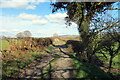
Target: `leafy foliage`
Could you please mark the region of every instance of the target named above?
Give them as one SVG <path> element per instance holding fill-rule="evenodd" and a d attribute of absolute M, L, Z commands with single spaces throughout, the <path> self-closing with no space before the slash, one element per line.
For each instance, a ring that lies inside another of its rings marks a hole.
<path fill-rule="evenodd" d="M 93 20 L 97 21 L 96 24 L 99 24 L 99 21 L 101 20 L 94 18 L 98 16 L 98 14 L 100 14 L 104 12 L 110 8 L 112 8 L 112 4 L 115 2 L 57 2 L 52 4 L 53 8 L 53 12 L 55 12 L 61 9 L 64 9 L 67 13 L 68 16 L 66 18 L 66 24 L 70 25 L 72 23 L 70 22 L 75 22 L 78 26 L 78 30 L 81 38 L 82 40 L 83 45 L 84 43 L 84 47 L 82 53 L 82 54 L 86 55 L 85 58 L 86 56 L 86 60 L 92 59 L 90 57 L 90 55 L 94 55 L 96 51 L 99 48 L 95 49 L 95 48 L 97 45 L 99 41 L 98 40 L 96 44 L 93 43 L 96 42 L 96 37 L 97 39 L 96 35 L 99 34 L 95 32 L 96 28 L 91 30 L 91 24 L 93 21 Z M 99 30 L 98 27 L 97 30 Z"/>
<path fill-rule="evenodd" d="M 77 24 L 78 25 L 78 29 L 80 36 L 82 40 L 82 43 L 84 46 L 81 52 L 82 55 L 83 53 L 83 56 L 82 57 L 86 60 L 84 61 L 90 62 L 95 61 L 91 59 L 95 59 L 92 57 L 95 56 L 98 51 L 102 50 L 102 52 L 99 53 L 101 53 L 105 56 L 106 53 L 107 55 L 108 53 L 111 57 L 109 60 L 109 72 L 112 64 L 112 60 L 115 56 L 119 54 L 120 47 L 120 43 L 119 38 L 120 40 L 120 35 L 118 35 L 120 28 L 118 22 L 119 24 L 120 20 L 116 19 L 113 17 L 108 17 L 108 18 L 101 16 L 103 12 L 106 16 L 107 15 L 106 12 L 108 10 L 113 10 L 114 6 L 113 8 L 112 4 L 116 2 L 56 2 L 52 4 L 53 8 L 53 12 L 57 12 L 59 10 L 64 10 L 66 11 L 68 16 L 66 18 L 66 23 L 68 26 L 72 24 L 70 23 L 73 22 Z M 118 10 L 119 9 L 114 9 L 114 10 Z M 105 53 L 104 55 L 103 51 Z M 84 72 L 83 74 L 85 74 Z M 100 16 L 102 17 L 99 17 Z M 81 60 L 81 57 L 80 58 Z"/>

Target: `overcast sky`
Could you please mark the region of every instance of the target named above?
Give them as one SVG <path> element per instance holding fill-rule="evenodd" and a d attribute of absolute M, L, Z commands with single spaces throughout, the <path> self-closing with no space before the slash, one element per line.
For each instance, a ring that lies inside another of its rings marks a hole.
<path fill-rule="evenodd" d="M 72 24 L 71 27 L 66 27 L 64 18 L 67 16 L 65 12 L 61 11 L 55 12 L 57 13 L 52 13 L 52 9 L 50 5 L 50 2 L 48 2 L 44 0 L 0 0 L 0 21 L 1 19 L 0 26 L 0 32 L 8 32 L 14 34 L 16 34 L 23 31 L 27 30 L 31 31 L 33 37 L 46 37 L 51 36 L 55 33 L 57 33 L 61 35 L 78 35 L 77 26 L 76 24 Z"/>

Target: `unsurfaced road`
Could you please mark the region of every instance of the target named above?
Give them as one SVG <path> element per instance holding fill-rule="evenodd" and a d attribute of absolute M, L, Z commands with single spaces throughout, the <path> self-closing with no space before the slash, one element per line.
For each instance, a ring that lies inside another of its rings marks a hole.
<path fill-rule="evenodd" d="M 69 56 L 61 52 L 60 49 L 62 49 L 64 51 L 68 50 L 64 47 L 64 45 L 58 42 L 57 43 L 59 44 L 55 44 L 58 46 L 55 46 L 53 50 L 49 52 L 41 59 L 39 59 L 32 63 L 27 67 L 20 72 L 22 73 L 19 73 L 19 78 L 29 78 L 27 79 L 32 78 L 52 78 L 50 79 L 54 78 L 52 79 L 59 78 L 63 78 L 61 79 L 70 78 L 74 78 L 73 71 L 74 71 L 72 63 L 72 59 L 70 58 L 69 57 Z M 51 64 L 52 64 L 53 61 L 54 63 L 51 67 L 51 68 L 50 70 L 49 68 Z M 57 54 L 58 57 L 57 58 L 55 57 L 57 52 L 58 53 L 60 54 Z M 48 70 L 49 69 L 49 72 Z M 46 75 L 48 76 L 45 76 Z"/>

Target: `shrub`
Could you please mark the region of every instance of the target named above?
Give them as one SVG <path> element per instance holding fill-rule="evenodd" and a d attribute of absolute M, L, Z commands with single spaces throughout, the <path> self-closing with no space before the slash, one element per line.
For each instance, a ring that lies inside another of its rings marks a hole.
<path fill-rule="evenodd" d="M 80 51 L 81 53 L 84 47 L 81 41 L 72 40 L 68 40 L 66 43 L 67 48 L 69 44 L 70 46 L 71 44 L 71 47 L 74 53 L 75 52 L 76 54 L 80 54 Z"/>

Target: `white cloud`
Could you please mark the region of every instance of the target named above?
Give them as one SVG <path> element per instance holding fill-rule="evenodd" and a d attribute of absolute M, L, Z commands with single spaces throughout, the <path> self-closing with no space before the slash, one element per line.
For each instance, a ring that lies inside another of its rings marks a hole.
<path fill-rule="evenodd" d="M 57 13 L 55 14 L 50 14 L 45 16 L 50 22 L 55 23 L 65 23 L 65 17 L 68 15 L 65 13 Z"/>
<path fill-rule="evenodd" d="M 32 36 L 39 36 L 37 37 L 44 36 L 51 36 L 55 33 L 58 33 L 59 35 L 66 34 L 79 34 L 77 33 L 77 29 L 76 26 L 77 26 L 74 22 L 71 26 L 71 27 L 66 28 L 66 25 L 62 22 L 65 22 L 64 18 L 66 14 L 67 13 L 63 13 L 50 14 L 51 16 L 48 18 L 52 18 L 50 19 L 54 21 L 52 22 L 56 22 L 55 20 L 57 20 L 57 23 L 61 23 L 60 24 L 52 23 L 51 23 L 46 20 L 45 21 L 45 17 L 49 20 L 46 16 L 32 15 L 34 14 L 21 13 L 23 14 L 19 14 L 18 16 L 0 16 L 0 20 L 1 20 L 0 24 L 1 28 L 0 26 L 0 32 L 10 32 L 15 34 L 19 32 L 21 32 L 25 30 L 29 30 L 35 34 Z M 55 18 L 58 16 L 59 18 Z M 57 15 L 59 14 L 59 16 Z M 55 15 L 54 17 L 53 15 Z M 61 17 L 59 17 L 60 15 Z"/>
<path fill-rule="evenodd" d="M 29 20 L 37 19 L 41 18 L 41 16 L 30 14 L 23 13 L 17 16 L 22 19 Z"/>
<path fill-rule="evenodd" d="M 47 24 L 47 20 L 44 20 L 41 16 L 29 14 L 24 14 L 26 13 L 22 14 L 21 14 L 17 16 L 0 16 L 0 20 L 2 20 L 0 23 L 0 27 L 1 25 L 0 30 L 10 30 L 8 31 L 15 29 L 21 29 L 19 30 L 25 29 L 31 27 L 35 27 L 40 25 L 44 25 Z"/>
<path fill-rule="evenodd" d="M 71 23 L 73 24 L 67 27 L 73 28 L 77 28 L 77 24 L 73 22 Z"/>
<path fill-rule="evenodd" d="M 0 32 L 6 32 L 17 33 L 21 30 L 19 29 L 9 29 L 11 30 L 5 29 L 1 29 Z"/>
<path fill-rule="evenodd" d="M 24 20 L 28 20 L 31 21 L 32 26 L 33 24 L 38 25 L 42 25 L 47 23 L 47 20 L 42 19 L 42 16 L 35 15 L 31 14 L 21 13 L 23 14 L 18 15 L 18 17 Z"/>
<path fill-rule="evenodd" d="M 46 24 L 48 22 L 45 20 L 34 20 L 33 19 L 32 24 L 41 25 Z"/>
<path fill-rule="evenodd" d="M 0 16 L 0 20 L 2 20 L 0 24 L 1 28 L 0 29 L 3 29 L 10 30 L 19 28 L 20 29 L 26 26 L 30 26 L 31 24 L 31 22 L 29 21 L 23 20 L 17 17 L 13 16 Z"/>
<path fill-rule="evenodd" d="M 26 1 L 20 0 L 22 1 L 12 0 L 7 1 L 9 0 L 2 0 L 1 2 L 1 6 L 0 7 L 5 8 L 26 8 L 28 6 L 28 2 Z"/>
<path fill-rule="evenodd" d="M 37 6 L 32 6 L 30 5 L 25 8 L 27 9 L 35 9 L 36 7 Z"/>
<path fill-rule="evenodd" d="M 18 0 L 20 1 L 16 0 L 1 0 L 0 3 L 0 7 L 3 8 L 18 8 L 31 9 L 35 9 L 36 5 L 40 4 L 41 2 L 45 2 L 45 0 Z"/>

